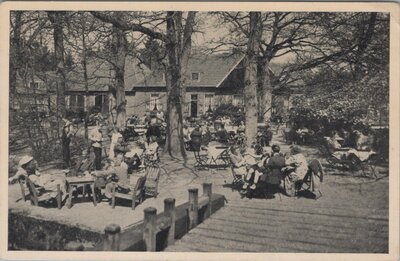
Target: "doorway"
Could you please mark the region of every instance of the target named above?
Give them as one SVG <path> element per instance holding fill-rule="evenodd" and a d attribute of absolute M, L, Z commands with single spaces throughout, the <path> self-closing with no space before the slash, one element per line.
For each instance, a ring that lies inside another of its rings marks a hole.
<path fill-rule="evenodd" d="M 190 111 L 190 115 L 192 118 L 196 118 L 198 115 L 198 95 L 196 94 L 192 94 L 191 96 Z"/>

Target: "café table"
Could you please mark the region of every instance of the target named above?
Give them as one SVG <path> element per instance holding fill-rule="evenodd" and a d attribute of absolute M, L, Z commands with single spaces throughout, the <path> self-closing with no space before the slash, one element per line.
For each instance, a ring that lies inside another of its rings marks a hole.
<path fill-rule="evenodd" d="M 83 186 L 83 198 L 85 198 L 85 188 L 88 184 L 91 187 L 92 193 L 93 202 L 94 206 L 97 206 L 96 200 L 95 189 L 94 182 L 95 184 L 95 179 L 93 176 L 89 175 L 84 175 L 86 176 L 80 176 L 68 177 L 66 178 L 68 186 L 68 191 L 69 195 L 67 204 L 68 208 L 72 208 L 72 197 L 73 187 Z"/>

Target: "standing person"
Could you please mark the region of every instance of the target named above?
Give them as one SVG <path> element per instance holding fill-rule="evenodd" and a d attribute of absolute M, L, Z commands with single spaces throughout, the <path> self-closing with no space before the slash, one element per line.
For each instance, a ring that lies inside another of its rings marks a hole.
<path fill-rule="evenodd" d="M 64 167 L 65 169 L 69 168 L 71 164 L 70 151 L 70 147 L 71 137 L 73 136 L 72 129 L 72 124 L 70 121 L 66 120 L 62 131 L 62 138 L 61 136 L 62 144 L 62 151 L 64 163 Z"/>
<path fill-rule="evenodd" d="M 150 142 L 150 138 L 151 136 L 155 136 L 157 139 L 157 141 L 159 141 L 161 136 L 161 132 L 160 128 L 157 123 L 156 118 L 152 118 L 150 122 L 150 125 L 147 130 L 146 135 L 147 140 L 148 144 Z"/>
<path fill-rule="evenodd" d="M 114 150 L 114 148 L 118 141 L 118 139 L 123 137 L 122 133 L 121 135 L 121 130 L 115 127 L 114 126 L 113 132 L 111 138 L 109 153 L 109 157 L 112 161 L 115 157 Z"/>
<path fill-rule="evenodd" d="M 192 131 L 190 135 L 191 141 L 191 146 L 194 151 L 200 151 L 200 149 L 202 141 L 202 133 L 198 124 L 193 131 Z"/>
<path fill-rule="evenodd" d="M 89 139 L 92 143 L 92 147 L 95 155 L 95 168 L 96 170 L 100 170 L 101 169 L 102 149 L 102 134 L 101 125 L 97 125 L 99 126 L 95 126 L 93 130 L 91 131 L 89 135 Z"/>

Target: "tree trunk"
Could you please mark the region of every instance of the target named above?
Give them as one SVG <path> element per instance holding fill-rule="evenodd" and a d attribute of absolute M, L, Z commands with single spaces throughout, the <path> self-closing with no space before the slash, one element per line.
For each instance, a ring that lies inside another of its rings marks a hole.
<path fill-rule="evenodd" d="M 65 89 L 66 83 L 64 57 L 64 50 L 63 29 L 65 14 L 66 12 L 58 11 L 56 12 L 48 12 L 48 16 L 53 26 L 54 49 L 55 51 L 56 73 L 57 99 L 56 104 L 57 108 L 56 111 L 58 120 L 58 124 L 60 121 L 60 119 L 65 117 L 66 110 L 65 95 Z M 58 129 L 60 135 L 62 129 L 59 124 Z"/>
<path fill-rule="evenodd" d="M 181 12 L 168 11 L 167 14 L 167 33 L 168 41 L 166 44 L 166 50 L 168 58 L 168 64 L 166 81 L 167 85 L 167 139 L 166 143 L 167 145 L 165 149 L 170 156 L 174 158 L 179 158 L 183 157 L 186 161 L 186 152 L 184 147 L 183 134 L 183 124 L 182 107 L 184 103 L 182 80 L 181 61 L 180 35 L 182 32 L 177 28 L 181 18 Z"/>
<path fill-rule="evenodd" d="M 250 12 L 250 33 L 248 41 L 247 50 L 245 60 L 244 90 L 245 114 L 245 123 L 246 127 L 245 131 L 246 139 L 246 144 L 249 148 L 255 140 L 256 135 L 257 131 L 257 99 L 257 62 L 256 58 L 258 54 L 259 48 L 259 43 L 261 35 L 261 12 Z"/>
<path fill-rule="evenodd" d="M 258 121 L 261 122 L 269 121 L 271 117 L 272 95 L 272 88 L 270 78 L 269 64 L 269 60 L 263 57 L 259 57 L 257 61 L 257 91 L 258 113 Z"/>
<path fill-rule="evenodd" d="M 82 46 L 83 50 L 82 57 L 82 63 L 84 80 L 85 92 L 85 103 L 89 93 L 89 84 L 87 70 L 87 62 L 86 47 L 87 49 L 86 42 L 85 22 L 85 20 L 82 24 Z M 89 113 L 89 108 L 86 108 L 86 110 L 84 122 L 84 133 L 85 139 L 88 139 L 88 127 Z"/>
<path fill-rule="evenodd" d="M 125 127 L 126 119 L 126 106 L 125 89 L 124 80 L 125 64 L 125 60 L 127 53 L 127 41 L 124 32 L 117 27 L 113 26 L 112 41 L 112 52 L 114 56 L 114 78 L 116 94 L 116 110 L 117 114 L 116 119 L 116 125 L 119 129 Z"/>
<path fill-rule="evenodd" d="M 17 73 L 21 65 L 21 36 L 22 16 L 22 12 L 20 11 L 15 11 L 14 29 L 13 36 L 11 40 L 11 47 L 12 55 L 10 55 L 10 94 L 11 96 L 15 94 L 16 92 Z"/>

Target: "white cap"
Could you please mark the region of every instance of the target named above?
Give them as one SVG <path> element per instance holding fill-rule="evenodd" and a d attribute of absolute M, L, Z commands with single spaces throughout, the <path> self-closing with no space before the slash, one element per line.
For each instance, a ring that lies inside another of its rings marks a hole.
<path fill-rule="evenodd" d="M 31 156 L 25 155 L 27 156 L 24 156 L 20 159 L 19 164 L 21 166 L 22 166 L 28 163 L 33 160 L 33 157 Z"/>

